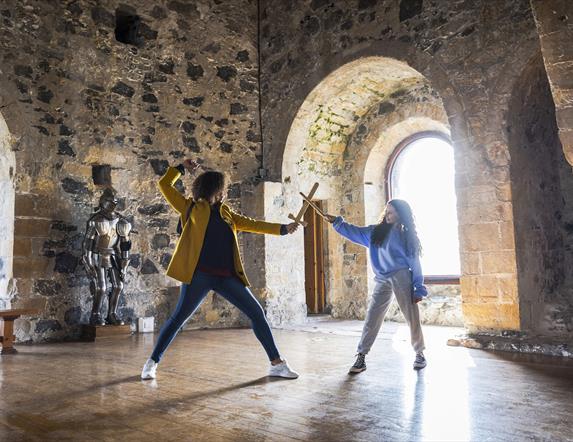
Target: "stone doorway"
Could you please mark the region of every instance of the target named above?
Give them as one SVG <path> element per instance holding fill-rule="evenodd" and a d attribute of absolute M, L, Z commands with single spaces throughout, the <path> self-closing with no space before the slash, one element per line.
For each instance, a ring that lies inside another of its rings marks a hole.
<path fill-rule="evenodd" d="M 326 303 L 325 276 L 325 258 L 324 237 L 325 227 L 323 218 L 317 214 L 314 210 L 309 209 L 305 214 L 304 221 L 308 224 L 304 229 L 305 279 L 305 289 L 307 310 L 309 314 L 320 314 L 325 313 Z M 322 210 L 324 206 L 322 201 L 312 201 Z"/>

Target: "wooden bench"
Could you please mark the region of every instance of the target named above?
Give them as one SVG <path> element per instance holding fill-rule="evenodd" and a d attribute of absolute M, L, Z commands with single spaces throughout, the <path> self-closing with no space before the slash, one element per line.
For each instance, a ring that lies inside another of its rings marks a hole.
<path fill-rule="evenodd" d="M 14 321 L 24 315 L 35 315 L 39 313 L 39 310 L 35 309 L 14 309 L 12 310 L 0 310 L 0 319 L 2 320 L 0 330 L 0 343 L 2 346 L 0 351 L 0 355 L 17 353 L 17 350 L 15 349 L 13 344 L 15 339 L 14 332 Z"/>

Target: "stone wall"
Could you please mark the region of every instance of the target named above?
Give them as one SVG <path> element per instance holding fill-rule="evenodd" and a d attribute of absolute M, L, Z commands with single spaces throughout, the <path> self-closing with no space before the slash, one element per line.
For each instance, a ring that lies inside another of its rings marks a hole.
<path fill-rule="evenodd" d="M 419 303 L 420 317 L 423 324 L 442 325 L 447 326 L 464 327 L 464 321 L 461 306 L 462 300 L 459 285 L 428 285 L 428 297 Z M 394 300 L 390 306 L 386 316 L 387 320 L 398 322 L 405 322 L 404 316 L 399 309 L 398 303 Z"/>
<path fill-rule="evenodd" d="M 14 140 L 16 201 L 14 264 L 15 297 L 11 300 L 14 306 L 39 306 L 44 312 L 37 318 L 21 321 L 16 334 L 19 340 L 74 337 L 79 323 L 87 319 L 91 306 L 87 278 L 79 262 L 81 241 L 85 226 L 102 189 L 110 184 L 119 192 L 121 212 L 133 220 L 135 231 L 126 291 L 120 313 L 127 318 L 155 315 L 160 325 L 177 300 L 177 282 L 164 277 L 165 268 L 174 249 L 176 216 L 159 194 L 155 183 L 168 166 L 190 156 L 207 167 L 222 169 L 229 173 L 231 184 L 228 195 L 231 205 L 257 217 L 262 214 L 262 204 L 251 204 L 244 194 L 262 192 L 257 180 L 261 152 L 258 123 L 256 4 L 251 1 L 137 1 L 68 1 L 54 2 L 7 0 L 0 7 L 0 67 L 0 106 Z M 226 326 L 241 323 L 237 310 L 211 295 L 192 323 L 211 326 Z M 140 17 L 139 33 L 118 38 L 132 38 L 130 45 L 115 39 L 116 20 L 123 15 Z M 251 275 L 258 265 L 251 259 L 246 264 Z M 190 177 L 183 178 L 181 190 L 188 188 Z M 257 254 L 256 243 L 251 256 Z"/>
<path fill-rule="evenodd" d="M 546 216 L 538 222 L 551 234 L 535 237 L 535 243 L 553 251 L 533 257 L 524 230 L 537 223 L 517 190 L 536 187 L 542 178 L 534 173 L 529 184 L 510 171 L 511 155 L 516 154 L 516 165 L 532 168 L 537 156 L 522 153 L 533 135 L 555 151 L 548 95 L 531 94 L 519 86 L 533 54 L 542 52 L 557 113 L 558 132 L 567 158 L 572 127 L 569 66 L 570 4 L 562 0 L 518 0 L 441 2 L 434 0 L 239 0 L 163 1 L 67 0 L 58 2 L 5 0 L 0 7 L 0 109 L 8 127 L 0 130 L 1 186 L 15 189 L 15 222 L 3 215 L 0 231 L 7 239 L 0 250 L 0 259 L 9 258 L 14 228 L 13 269 L 0 267 L 0 305 L 39 307 L 43 314 L 20 322 L 16 333 L 20 340 L 74 337 L 92 306 L 85 274 L 79 263 L 82 232 L 101 191 L 109 185 L 118 190 L 121 211 L 133 220 L 136 232 L 122 314 L 127 317 L 155 315 L 160 326 L 177 299 L 177 283 L 163 276 L 176 242 L 176 217 L 158 193 L 155 182 L 168 166 L 190 155 L 208 168 L 224 169 L 230 175 L 229 204 L 250 215 L 281 222 L 300 207 L 299 190 L 307 190 L 316 179 L 322 183 L 316 198 L 325 201 L 326 209 L 359 224 L 365 222 L 364 180 L 377 174 L 370 162 L 385 159 L 393 141 L 422 129 L 450 133 L 454 144 L 462 268 L 461 288 L 465 324 L 473 331 L 533 328 L 558 334 L 570 330 L 573 277 L 561 275 L 557 287 L 542 286 L 519 270 L 528 259 L 543 273 L 556 259 L 566 272 L 572 265 L 573 184 L 570 167 L 554 153 L 540 161 L 562 199 L 544 201 L 540 193 L 534 196 L 541 210 L 559 209 L 558 221 Z M 247 272 L 274 325 L 305 319 L 302 231 L 289 238 L 240 235 Z M 362 317 L 367 291 L 365 251 L 344 244 L 329 228 L 326 243 L 329 308 L 338 317 Z M 246 323 L 236 310 L 212 294 L 190 324 L 194 326 L 226 326 Z M 507 126 L 515 123 L 508 111 L 511 96 L 544 110 L 522 115 L 541 132 L 508 133 Z M 543 313 L 528 314 L 527 300 L 544 304 Z M 120 29 L 136 16 L 140 19 L 137 33 Z M 381 175 L 373 185 L 381 204 Z M 186 176 L 179 189 L 188 190 L 191 177 Z M 387 146 L 376 145 L 375 138 L 386 140 Z"/>
<path fill-rule="evenodd" d="M 451 131 L 455 154 L 462 271 L 463 306 L 466 323 L 472 330 L 499 329 L 520 329 L 510 184 L 508 146 L 504 130 L 507 105 L 513 85 L 539 43 L 529 1 L 512 0 L 465 2 L 445 2 L 414 0 L 302 1 L 264 0 L 261 4 L 261 68 L 263 160 L 271 180 L 284 181 L 283 153 L 298 112 L 324 78 L 341 67 L 366 57 L 376 56 L 402 62 L 419 73 L 437 93 L 442 101 Z M 343 275 L 335 273 L 334 280 L 342 281 Z M 378 106 L 383 98 L 372 105 Z"/>
<path fill-rule="evenodd" d="M 566 0 L 549 0 L 545 1 L 531 0 L 539 36 L 546 75 L 547 75 L 553 103 L 546 99 L 545 105 L 550 108 L 553 104 L 560 143 L 566 163 L 560 153 L 556 153 L 558 163 L 553 165 L 553 174 L 558 170 L 560 188 L 562 199 L 558 206 L 560 210 L 556 214 L 563 243 L 559 246 L 562 250 L 564 260 L 561 264 L 564 270 L 562 285 L 553 294 L 549 295 L 542 315 L 536 319 L 537 325 L 544 332 L 555 334 L 571 333 L 573 329 L 573 276 L 569 269 L 573 268 L 573 188 L 572 169 L 568 166 L 573 164 L 573 44 L 573 3 Z M 555 129 L 554 122 L 550 121 L 550 127 L 553 134 Z M 556 146 L 556 140 L 552 140 Z"/>

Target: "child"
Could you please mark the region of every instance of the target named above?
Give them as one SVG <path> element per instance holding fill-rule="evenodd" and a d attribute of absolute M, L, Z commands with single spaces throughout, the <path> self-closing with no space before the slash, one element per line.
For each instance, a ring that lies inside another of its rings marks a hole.
<path fill-rule="evenodd" d="M 416 370 L 426 367 L 426 360 L 423 353 L 424 342 L 417 303 L 428 294 L 423 282 L 423 277 L 419 259 L 421 248 L 415 225 L 411 208 L 405 200 L 393 199 L 386 205 L 380 224 L 360 227 L 344 222 L 343 217 L 325 216 L 337 232 L 351 241 L 368 248 L 376 283 L 369 305 L 355 363 L 350 369 L 348 373 L 359 373 L 366 370 L 365 358 L 374 343 L 394 294 L 410 328 L 411 342 L 416 354 L 413 366 Z"/>

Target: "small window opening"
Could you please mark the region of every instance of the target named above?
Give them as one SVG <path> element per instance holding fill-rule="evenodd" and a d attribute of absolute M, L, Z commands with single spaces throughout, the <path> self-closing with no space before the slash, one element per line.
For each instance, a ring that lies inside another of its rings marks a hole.
<path fill-rule="evenodd" d="M 95 185 L 107 186 L 111 185 L 111 165 L 92 165 L 92 178 Z"/>
<path fill-rule="evenodd" d="M 115 37 L 117 41 L 134 46 L 142 46 L 143 40 L 139 33 L 139 29 L 141 21 L 140 17 L 136 15 L 134 10 L 116 9 L 116 16 Z"/>

